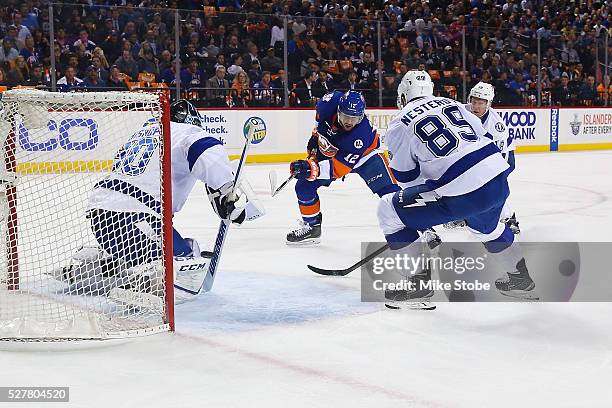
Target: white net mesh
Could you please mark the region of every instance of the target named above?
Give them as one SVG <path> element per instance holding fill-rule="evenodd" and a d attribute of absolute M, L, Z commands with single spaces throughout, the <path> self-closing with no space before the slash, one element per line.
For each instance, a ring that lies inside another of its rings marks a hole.
<path fill-rule="evenodd" d="M 162 158 L 163 146 L 162 102 L 159 95 L 116 92 L 63 94 L 21 89 L 3 93 L 1 102 L 0 135 L 3 162 L 0 173 L 0 339 L 45 340 L 72 339 L 102 339 L 144 334 L 168 329 L 170 316 L 166 306 L 166 296 L 162 207 L 164 198 Z M 115 207 L 113 211 L 104 211 L 91 204 L 95 185 L 98 192 L 115 189 L 114 193 L 140 200 L 143 194 L 152 199 L 143 202 L 143 210 Z M 114 184 L 105 184 L 117 171 L 121 163 L 138 167 L 144 163 L 150 174 L 146 194 L 130 182 L 129 173 L 119 190 Z M 147 231 L 146 239 L 133 231 Z M 146 124 L 147 130 L 144 142 L 142 129 Z"/>

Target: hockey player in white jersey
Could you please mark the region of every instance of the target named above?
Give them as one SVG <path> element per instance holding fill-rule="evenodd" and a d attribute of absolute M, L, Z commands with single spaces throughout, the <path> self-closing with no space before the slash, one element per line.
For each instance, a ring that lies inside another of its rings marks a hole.
<path fill-rule="evenodd" d="M 89 290 L 107 291 L 115 287 L 130 287 L 129 282 L 147 272 L 147 266 L 162 256 L 161 234 L 162 225 L 160 192 L 159 143 L 161 132 L 160 126 L 154 120 L 143 125 L 116 154 L 111 174 L 96 184 L 90 196 L 87 212 L 99 248 L 85 247 L 73 257 L 75 262 L 68 268 L 63 268 L 58 275 L 63 280 Z M 172 212 L 176 213 L 180 211 L 198 180 L 204 183 L 214 210 L 220 218 L 239 224 L 263 215 L 263 210 L 247 196 L 252 194 L 252 190 L 241 186 L 231 195 L 234 173 L 221 139 L 203 131 L 198 112 L 188 101 L 181 100 L 171 104 L 171 119 L 170 134 L 171 144 Z M 175 280 L 180 278 L 181 269 L 190 270 L 190 277 L 204 274 L 207 262 L 194 239 L 183 238 L 173 227 L 173 254 L 175 258 Z M 100 269 L 112 279 L 100 283 Z"/>
<path fill-rule="evenodd" d="M 485 129 L 509 164 L 508 174 L 514 170 L 515 166 L 515 158 L 514 154 L 515 148 L 514 138 L 510 136 L 508 130 L 499 114 L 491 107 L 494 96 L 494 89 L 492 85 L 484 82 L 480 82 L 471 89 L 468 99 L 468 103 L 464 106 L 480 119 Z M 501 214 L 501 221 L 509 226 L 513 233 L 517 234 L 520 233 L 519 224 L 514 213 L 510 208 L 509 203 L 507 199 Z M 464 226 L 465 220 L 461 220 L 445 224 L 445 227 L 452 228 L 459 226 Z"/>
<path fill-rule="evenodd" d="M 517 247 L 513 245 L 514 235 L 506 225 L 499 222 L 502 208 L 509 193 L 506 177 L 509 166 L 477 117 L 472 114 L 462 105 L 450 99 L 433 96 L 433 82 L 425 71 L 411 71 L 405 74 L 398 88 L 398 106 L 401 110 L 388 126 L 386 140 L 392 160 L 391 167 L 403 190 L 385 195 L 379 203 L 378 210 L 379 223 L 391 248 L 396 249 L 408 246 L 416 249 L 417 245 L 409 246 L 419 238 L 418 231 L 459 219 L 464 219 L 470 229 L 475 235 L 505 268 L 507 275 L 495 282 L 497 289 L 504 295 L 527 298 L 535 298 L 534 291 L 535 285 L 528 272 L 525 261 Z M 410 301 L 432 297 L 433 290 L 417 290 L 415 291 L 388 291 L 390 301 Z M 419 281 L 431 279 L 431 271 L 425 269 L 408 278 L 420 287 Z"/>

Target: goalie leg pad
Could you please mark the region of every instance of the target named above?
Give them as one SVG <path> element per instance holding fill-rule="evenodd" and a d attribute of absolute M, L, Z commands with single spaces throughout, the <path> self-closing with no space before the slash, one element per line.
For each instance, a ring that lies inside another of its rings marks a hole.
<path fill-rule="evenodd" d="M 161 237 L 161 220 L 152 214 L 128 212 L 119 212 L 97 209 L 90 211 L 88 215 L 91 222 L 91 228 L 95 235 L 98 242 L 103 249 L 116 258 L 122 260 L 129 266 L 139 265 L 149 263 L 160 258 L 162 254 Z"/>
<path fill-rule="evenodd" d="M 175 257 L 173 262 L 174 274 L 175 303 L 182 303 L 194 298 L 200 288 L 208 269 L 210 258 L 200 257 Z"/>

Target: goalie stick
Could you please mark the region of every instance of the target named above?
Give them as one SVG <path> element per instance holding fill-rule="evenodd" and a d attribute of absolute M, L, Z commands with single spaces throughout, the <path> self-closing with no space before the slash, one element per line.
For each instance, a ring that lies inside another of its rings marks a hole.
<path fill-rule="evenodd" d="M 366 264 L 389 248 L 389 244 L 385 244 L 385 245 L 376 250 L 359 261 L 353 265 L 345 269 L 325 269 L 316 267 L 311 265 L 306 265 L 310 270 L 318 274 L 328 276 L 345 276 L 349 274 L 349 273 Z"/>
<path fill-rule="evenodd" d="M 196 296 L 203 291 L 206 292 L 211 290 L 217 271 L 218 263 L 220 259 L 228 229 L 231 223 L 230 219 L 222 219 L 216 237 L 214 247 L 207 271 L 203 281 L 198 290 L 194 291 L 174 284 L 175 288 Z M 234 178 L 234 184 L 231 192 L 229 193 L 230 197 L 234 196 L 241 173 L 246 163 L 249 148 L 253 139 L 256 124 L 251 121 L 250 123 L 245 142 Z"/>

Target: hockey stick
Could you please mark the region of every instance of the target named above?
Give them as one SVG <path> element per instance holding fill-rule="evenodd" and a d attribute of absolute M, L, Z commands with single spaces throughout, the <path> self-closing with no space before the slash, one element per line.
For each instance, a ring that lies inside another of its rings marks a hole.
<path fill-rule="evenodd" d="M 269 176 L 271 187 L 271 196 L 273 197 L 279 193 L 289 182 L 295 178 L 295 174 L 291 174 L 289 178 L 284 181 L 280 186 L 276 187 L 277 177 L 275 170 L 271 170 L 269 174 Z"/>
<path fill-rule="evenodd" d="M 348 268 L 344 269 L 325 269 L 316 267 L 311 265 L 306 265 L 310 270 L 318 274 L 328 276 L 345 276 L 356 269 L 366 264 L 389 248 L 389 244 L 385 244 L 385 245 L 368 255 L 353 265 Z"/>
<path fill-rule="evenodd" d="M 218 263 L 220 259 L 228 229 L 232 221 L 228 219 L 223 219 L 220 223 L 218 231 L 216 236 L 214 248 L 212 254 L 206 274 L 202 283 L 197 291 L 193 291 L 186 288 L 175 286 L 176 288 L 196 296 L 203 291 L 206 292 L 211 290 L 216 274 Z M 230 197 L 234 196 L 241 173 L 246 163 L 246 159 L 251 142 L 253 139 L 255 128 L 255 124 L 251 122 L 249 128 L 238 166 L 234 178 L 234 184 L 232 190 L 229 194 Z"/>
<path fill-rule="evenodd" d="M 273 197 L 279 193 L 289 182 L 295 178 L 295 174 L 291 174 L 290 177 L 285 180 L 281 185 L 277 187 L 277 175 L 274 169 L 269 172 L 269 177 L 271 189 L 271 196 Z M 308 159 L 310 159 L 316 155 L 316 148 L 314 148 L 309 152 Z"/>

